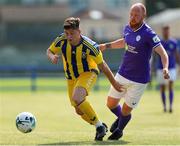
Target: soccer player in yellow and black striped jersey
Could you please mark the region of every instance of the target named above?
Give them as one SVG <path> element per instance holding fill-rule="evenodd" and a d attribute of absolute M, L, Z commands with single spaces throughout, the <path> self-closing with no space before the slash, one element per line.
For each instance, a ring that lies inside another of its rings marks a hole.
<path fill-rule="evenodd" d="M 101 122 L 90 104 L 85 97 L 89 94 L 90 89 L 94 86 L 100 69 L 102 70 L 116 90 L 120 91 L 124 88 L 114 79 L 114 76 L 109 68 L 103 59 L 102 53 L 99 49 L 97 44 L 88 38 L 82 35 L 79 28 L 80 20 L 79 18 L 69 17 L 64 22 L 64 33 L 55 39 L 47 50 L 47 55 L 49 59 L 50 59 L 52 63 L 57 64 L 60 54 L 62 57 L 65 74 L 67 81 L 68 88 L 68 92 L 71 103 L 75 108 L 77 114 L 81 116 L 84 120 L 91 124 L 95 125 L 96 129 L 96 133 L 95 140 L 102 140 L 107 131 L 107 126 Z"/>

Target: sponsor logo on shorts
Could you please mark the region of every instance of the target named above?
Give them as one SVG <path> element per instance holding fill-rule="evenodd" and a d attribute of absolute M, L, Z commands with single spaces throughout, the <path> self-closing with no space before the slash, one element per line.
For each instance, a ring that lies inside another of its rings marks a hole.
<path fill-rule="evenodd" d="M 137 103 L 136 102 L 132 102 L 132 105 L 136 105 Z"/>
<path fill-rule="evenodd" d="M 92 75 L 87 82 L 87 87 L 89 88 L 91 85 L 95 76 L 97 75 L 93 74 Z"/>

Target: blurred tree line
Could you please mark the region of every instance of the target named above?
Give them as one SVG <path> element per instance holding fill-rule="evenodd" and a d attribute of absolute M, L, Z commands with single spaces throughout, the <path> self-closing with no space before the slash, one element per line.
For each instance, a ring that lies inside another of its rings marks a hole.
<path fill-rule="evenodd" d="M 145 2 L 148 14 L 147 12 L 147 15 L 148 17 L 153 15 L 157 13 L 165 10 L 171 8 L 180 8 L 180 0 L 146 0 Z"/>

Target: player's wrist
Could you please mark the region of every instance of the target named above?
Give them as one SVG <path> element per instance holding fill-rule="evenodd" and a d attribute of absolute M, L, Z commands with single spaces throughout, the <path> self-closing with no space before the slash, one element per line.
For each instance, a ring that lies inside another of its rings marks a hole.
<path fill-rule="evenodd" d="M 106 49 L 111 48 L 111 43 L 105 43 L 105 47 Z"/>
<path fill-rule="evenodd" d="M 54 58 L 54 55 L 51 53 L 50 52 L 49 57 L 51 60 Z"/>
<path fill-rule="evenodd" d="M 163 71 L 168 71 L 168 68 L 164 67 L 166 68 L 163 68 Z"/>

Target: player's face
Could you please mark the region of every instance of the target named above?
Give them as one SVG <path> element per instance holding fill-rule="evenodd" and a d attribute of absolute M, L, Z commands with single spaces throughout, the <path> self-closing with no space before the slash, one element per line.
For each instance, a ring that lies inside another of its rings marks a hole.
<path fill-rule="evenodd" d="M 77 45 L 79 43 L 80 39 L 80 30 L 78 29 L 65 29 L 64 32 L 67 39 L 70 43 L 72 45 Z"/>
<path fill-rule="evenodd" d="M 136 6 L 134 7 L 132 7 L 130 11 L 130 14 L 129 23 L 131 27 L 131 28 L 135 29 L 139 27 L 143 22 L 144 16 L 142 9 Z"/>

